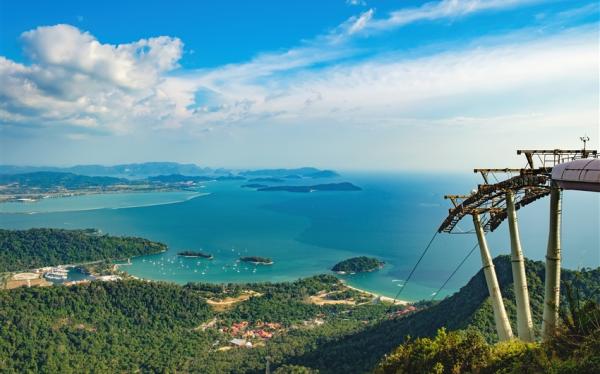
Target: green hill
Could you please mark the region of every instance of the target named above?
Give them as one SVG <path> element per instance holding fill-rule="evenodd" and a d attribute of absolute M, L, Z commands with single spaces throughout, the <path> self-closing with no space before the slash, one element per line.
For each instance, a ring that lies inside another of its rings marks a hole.
<path fill-rule="evenodd" d="M 273 369 L 282 368 L 280 372 L 298 372 L 302 366 L 324 373 L 362 373 L 372 371 L 385 355 L 395 350 L 409 334 L 414 337 L 434 336 L 440 327 L 446 327 L 449 331 L 471 327 L 482 331 L 479 338 L 450 336 L 452 341 L 477 342 L 482 345 L 494 340 L 493 319 L 483 275 L 480 271 L 456 294 L 440 302 L 418 304 L 419 311 L 397 318 L 391 318 L 390 314 L 404 307 L 373 303 L 321 305 L 311 302 L 312 298 L 325 293 L 337 293 L 346 289 L 335 276 L 323 275 L 286 283 L 228 284 L 222 285 L 197 283 L 181 286 L 159 282 L 126 281 L 100 282 L 69 287 L 27 288 L 0 291 L 0 372 L 84 372 L 88 371 L 149 372 L 263 373 L 267 355 Z M 255 337 L 253 349 L 231 347 L 229 340 L 236 336 L 231 328 L 244 322 L 248 329 L 264 329 L 265 321 L 273 324 L 273 337 L 264 341 Z M 583 298 L 590 298 L 600 286 L 600 269 L 577 272 L 564 270 L 563 281 L 573 282 Z M 527 261 L 528 273 L 535 324 L 539 326 L 544 271 L 542 262 Z M 510 258 L 503 256 L 495 260 L 502 287 L 510 315 L 514 322 Z M 232 298 L 243 300 L 224 308 L 212 308 L 209 304 Z"/>
<path fill-rule="evenodd" d="M 95 188 L 99 188 L 121 184 L 126 184 L 131 182 L 126 179 L 102 176 L 87 176 L 64 172 L 42 171 L 19 174 L 0 174 L 0 185 L 18 184 L 19 188 L 24 190 L 35 189 L 39 189 L 43 191 L 61 188 L 70 189 Z"/>
<path fill-rule="evenodd" d="M 483 273 L 481 269 L 460 291 L 440 302 L 404 318 L 385 320 L 380 323 L 369 326 L 357 333 L 343 337 L 334 342 L 324 344 L 300 357 L 296 358 L 291 362 L 319 369 L 321 373 L 334 373 L 338 372 L 359 373 L 371 370 L 383 355 L 391 351 L 405 340 L 406 336 L 419 337 L 434 336 L 440 328 L 444 327 L 449 330 L 473 328 L 481 332 L 488 342 L 496 341 L 496 336 L 492 309 Z M 564 286 L 565 282 L 572 282 L 583 298 L 593 297 L 600 302 L 600 268 L 579 272 L 563 269 L 562 274 L 563 289 L 561 294 L 563 306 L 566 302 Z M 527 260 L 526 264 L 528 284 L 531 297 L 531 305 L 535 328 L 538 336 L 543 308 L 543 297 L 544 263 Z M 511 320 L 514 332 L 516 330 L 516 314 L 510 256 L 498 256 L 494 261 L 507 312 Z"/>
<path fill-rule="evenodd" d="M 156 253 L 166 250 L 166 245 L 141 238 L 101 235 L 94 229 L 82 230 L 42 229 L 16 230 L 6 230 L 0 229 L 0 272 L 19 271 L 47 266 L 95 261 L 102 260 L 120 259 L 147 254 Z"/>

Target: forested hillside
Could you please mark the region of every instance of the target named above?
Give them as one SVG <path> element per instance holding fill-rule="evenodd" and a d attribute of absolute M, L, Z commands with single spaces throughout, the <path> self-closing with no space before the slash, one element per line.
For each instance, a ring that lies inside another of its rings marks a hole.
<path fill-rule="evenodd" d="M 101 260 L 118 259 L 147 254 L 156 253 L 166 250 L 166 245 L 141 238 L 103 235 L 94 230 L 32 229 L 26 230 L 6 230 L 0 229 L 0 272 L 16 271 L 62 264 L 69 264 Z"/>
<path fill-rule="evenodd" d="M 323 275 L 287 283 L 234 285 L 192 284 L 183 287 L 164 283 L 133 281 L 88 284 L 69 287 L 24 288 L 0 292 L 0 371 L 66 371 L 81 372 L 93 368 L 100 371 L 174 371 L 262 373 L 268 355 L 273 369 L 283 365 L 294 365 L 317 369 L 322 373 L 360 373 L 373 370 L 384 355 L 393 351 L 407 336 L 418 337 L 434 336 L 441 326 L 451 330 L 473 327 L 481 330 L 489 340 L 493 340 L 493 324 L 483 274 L 479 273 L 455 295 L 404 317 L 390 317 L 401 307 L 367 303 L 358 306 L 350 304 L 317 305 L 309 300 L 322 292 L 340 292 L 345 288 L 334 276 Z M 250 329 L 265 323 L 273 324 L 272 338 L 256 341 L 252 349 L 229 347 L 228 341 L 234 336 L 232 326 L 243 323 Z M 599 298 L 600 293 L 593 293 L 600 287 L 600 269 L 579 272 L 563 271 L 563 280 L 571 282 L 582 298 Z M 536 327 L 540 322 L 543 269 L 542 262 L 527 262 Z M 495 260 L 504 296 L 512 297 L 509 257 L 500 257 Z M 219 303 L 243 296 L 249 296 L 229 307 L 218 308 Z M 505 300 L 514 322 L 514 310 L 510 300 Z M 488 344 L 481 334 L 477 342 Z"/>

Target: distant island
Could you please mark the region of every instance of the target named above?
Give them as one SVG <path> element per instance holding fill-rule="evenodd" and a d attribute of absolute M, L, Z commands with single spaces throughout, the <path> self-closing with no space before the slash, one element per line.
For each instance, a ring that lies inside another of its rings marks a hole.
<path fill-rule="evenodd" d="M 258 178 L 253 178 L 248 180 L 248 182 L 252 182 L 273 183 L 280 183 L 285 181 L 284 179 L 273 177 L 262 177 Z"/>
<path fill-rule="evenodd" d="M 254 189 L 261 188 L 265 188 L 270 186 L 262 184 L 256 183 L 248 183 L 250 184 L 245 184 L 240 187 L 245 188 L 256 188 Z"/>
<path fill-rule="evenodd" d="M 241 257 L 240 260 L 244 262 L 248 262 L 253 264 L 268 265 L 272 265 L 273 263 L 272 259 L 264 257 L 254 256 L 248 256 L 244 257 Z"/>
<path fill-rule="evenodd" d="M 185 257 L 199 257 L 209 259 L 213 259 L 213 255 L 212 254 L 201 251 L 191 251 L 188 250 L 180 252 L 176 253 L 180 256 Z"/>
<path fill-rule="evenodd" d="M 286 178 L 294 177 L 291 178 L 325 178 L 338 176 L 337 172 L 330 170 L 322 170 L 312 167 L 301 167 L 303 168 L 287 169 L 267 169 L 249 170 L 241 172 L 240 174 L 250 177 L 263 177 Z"/>
<path fill-rule="evenodd" d="M 331 270 L 340 274 L 368 272 L 376 270 L 382 268 L 385 263 L 375 258 L 361 256 L 344 260 L 335 265 Z"/>
<path fill-rule="evenodd" d="M 80 165 L 66 168 L 4 165 L 0 165 L 0 202 L 33 202 L 47 198 L 93 194 L 127 192 L 159 192 L 189 190 L 203 188 L 205 182 L 220 181 L 242 181 L 248 179 L 249 184 L 243 187 L 262 188 L 270 188 L 268 184 L 285 182 L 292 179 L 325 178 L 339 175 L 331 170 L 322 170 L 310 167 L 291 169 L 267 169 L 238 171 L 230 169 L 221 169 L 202 168 L 193 164 L 183 164 L 164 162 L 157 163 L 125 164 L 112 166 L 92 165 Z M 295 192 L 309 192 L 313 190 L 320 190 L 320 186 L 312 186 L 312 189 L 305 187 L 293 187 L 283 188 Z"/>
<path fill-rule="evenodd" d="M 230 181 L 241 180 L 245 180 L 246 178 L 247 177 L 236 175 L 227 175 L 225 176 L 220 176 L 216 178 L 216 180 L 221 181 Z"/>
<path fill-rule="evenodd" d="M 214 177 L 206 176 L 192 176 L 177 174 L 171 174 L 167 175 L 159 175 L 146 178 L 151 182 L 164 183 L 179 183 L 194 182 L 198 182 L 214 180 Z"/>
<path fill-rule="evenodd" d="M 359 191 L 363 189 L 351 183 L 347 182 L 342 182 L 340 183 L 336 183 L 322 184 L 306 186 L 278 186 L 266 187 L 258 188 L 258 191 L 282 191 L 302 193 L 307 193 L 317 191 Z"/>

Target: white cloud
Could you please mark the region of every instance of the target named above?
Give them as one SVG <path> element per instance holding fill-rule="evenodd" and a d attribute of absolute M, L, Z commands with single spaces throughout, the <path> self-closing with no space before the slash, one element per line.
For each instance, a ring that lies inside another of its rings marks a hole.
<path fill-rule="evenodd" d="M 21 34 L 25 50 L 32 61 L 37 64 L 51 68 L 58 68 L 66 70 L 73 74 L 82 74 L 98 80 L 108 81 L 125 88 L 142 88 L 147 87 L 155 83 L 160 73 L 176 68 L 176 63 L 181 57 L 183 44 L 179 39 L 162 36 L 148 39 L 143 39 L 133 43 L 117 45 L 102 44 L 88 32 L 82 32 L 74 26 L 62 25 L 42 27 Z"/>
<path fill-rule="evenodd" d="M 590 79 L 597 75 L 598 58 L 595 29 L 581 29 L 556 36 L 527 41 L 520 40 L 491 46 L 477 45 L 471 48 L 406 59 L 402 55 L 378 57 L 359 62 L 338 64 L 316 70 L 287 70 L 261 69 L 260 60 L 247 64 L 187 75 L 182 81 L 188 83 L 188 100 L 193 101 L 191 94 L 198 89 L 207 89 L 214 93 L 212 109 L 195 115 L 194 120 L 200 123 L 211 123 L 228 120 L 255 120 L 266 117 L 273 121 L 309 121 L 319 119 L 368 124 L 381 120 L 392 122 L 404 118 L 452 116 L 454 112 L 471 112 L 474 106 L 486 104 L 497 111 L 513 106 L 513 112 L 561 97 L 570 90 L 580 94 L 565 97 L 564 110 L 569 111 L 569 104 L 577 100 L 577 95 L 590 97 L 597 88 L 597 79 Z"/>
<path fill-rule="evenodd" d="M 130 126 L 145 122 L 152 124 L 158 119 L 166 121 L 175 116 L 172 109 L 175 105 L 159 88 L 166 72 L 176 68 L 182 53 L 183 45 L 180 39 L 162 36 L 119 45 L 103 44 L 90 34 L 69 25 L 57 25 L 38 28 L 21 34 L 25 51 L 33 64 L 25 65 L 0 57 L 0 112 L 4 121 L 39 124 L 46 126 L 65 125 L 111 132 L 128 132 Z"/>
<path fill-rule="evenodd" d="M 411 8 L 407 8 L 391 12 L 387 18 L 372 20 L 365 29 L 369 31 L 382 31 L 407 25 L 416 22 L 425 20 L 430 21 L 449 18 L 456 18 L 466 16 L 478 12 L 494 10 L 504 10 L 540 2 L 543 0 L 444 0 L 437 2 L 428 2 L 419 7 Z"/>
<path fill-rule="evenodd" d="M 346 0 L 346 4 L 348 5 L 355 6 L 366 6 L 366 1 L 364 0 Z"/>
<path fill-rule="evenodd" d="M 356 33 L 365 28 L 368 22 L 372 19 L 374 11 L 375 10 L 371 9 L 361 14 L 351 25 L 348 30 L 348 34 L 351 35 Z"/>

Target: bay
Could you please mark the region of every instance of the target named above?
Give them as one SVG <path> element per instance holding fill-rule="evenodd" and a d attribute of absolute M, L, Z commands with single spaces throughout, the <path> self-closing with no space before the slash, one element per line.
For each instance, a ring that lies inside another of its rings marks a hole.
<path fill-rule="evenodd" d="M 449 204 L 443 198 L 443 194 L 467 192 L 479 182 L 472 174 L 345 173 L 338 181 L 349 181 L 361 187 L 363 191 L 298 193 L 280 192 L 261 192 L 241 187 L 244 181 L 207 182 L 204 188 L 179 196 L 145 195 L 145 204 L 139 204 L 139 197 L 118 196 L 119 204 L 112 202 L 110 195 L 87 195 L 85 201 L 69 200 L 78 198 L 53 199 L 53 212 L 37 210 L 38 214 L 0 213 L 0 227 L 19 229 L 35 227 L 80 228 L 97 228 L 110 234 L 140 236 L 166 243 L 170 249 L 165 253 L 134 258 L 131 265 L 122 265 L 122 269 L 137 277 L 183 284 L 192 281 L 215 282 L 239 282 L 286 281 L 321 273 L 327 273 L 334 264 L 349 257 L 364 255 L 377 257 L 386 262 L 384 269 L 370 273 L 342 276 L 351 285 L 388 296 L 394 297 L 416 261 L 446 215 Z M 563 208 L 563 264 L 568 268 L 600 267 L 600 239 L 598 235 L 600 204 L 599 194 L 565 191 Z M 429 299 L 476 242 L 473 234 L 457 235 L 439 234 L 400 297 L 407 300 Z M 519 211 L 523 247 L 526 257 L 540 260 L 544 258 L 547 235 L 548 199 L 542 199 Z M 442 297 L 457 290 L 480 268 L 479 254 L 475 252 L 438 297 Z M 505 224 L 488 236 L 493 255 L 511 253 L 507 230 Z M 238 261 L 239 256 L 269 256 L 274 262 L 272 266 L 246 264 Z M 176 253 L 185 249 L 206 251 L 215 255 L 213 260 L 179 257 Z M 466 232 L 471 228 L 467 220 L 460 225 Z"/>

